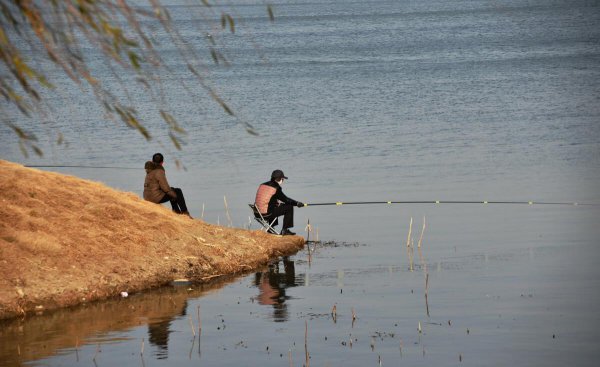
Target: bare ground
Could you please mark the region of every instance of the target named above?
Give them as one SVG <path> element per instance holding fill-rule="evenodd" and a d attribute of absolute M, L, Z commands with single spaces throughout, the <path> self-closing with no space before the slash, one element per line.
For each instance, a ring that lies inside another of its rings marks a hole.
<path fill-rule="evenodd" d="M 30 312 L 76 305 L 82 303 L 117 296 L 123 291 L 131 293 L 165 284 L 180 278 L 203 281 L 224 275 L 245 272 L 265 264 L 273 257 L 295 253 L 304 246 L 304 238 L 297 236 L 275 236 L 259 231 L 221 227 L 174 213 L 165 207 L 144 201 L 135 194 L 112 189 L 102 184 L 56 173 L 42 171 L 0 160 L 0 190 L 3 194 L 0 200 L 0 319 L 24 315 Z"/>

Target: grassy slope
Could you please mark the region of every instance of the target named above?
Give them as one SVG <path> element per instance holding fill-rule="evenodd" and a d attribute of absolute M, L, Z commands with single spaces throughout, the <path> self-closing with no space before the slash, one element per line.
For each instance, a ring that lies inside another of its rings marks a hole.
<path fill-rule="evenodd" d="M 98 183 L 55 173 L 26 168 L 20 165 L 0 160 L 0 239 L 0 319 L 14 316 L 38 309 L 48 309 L 67 306 L 118 295 L 122 291 L 133 292 L 167 283 L 178 278 L 201 280 L 249 270 L 265 263 L 274 256 L 292 253 L 303 247 L 304 240 L 296 235 L 283 237 L 268 235 L 262 232 L 220 227 L 174 214 L 165 207 L 144 201 L 134 194 L 115 190 Z"/>

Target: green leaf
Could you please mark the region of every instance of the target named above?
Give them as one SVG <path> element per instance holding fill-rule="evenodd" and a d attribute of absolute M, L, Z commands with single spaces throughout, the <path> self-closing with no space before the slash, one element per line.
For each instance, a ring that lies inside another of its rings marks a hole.
<path fill-rule="evenodd" d="M 251 134 L 249 135 L 257 136 L 259 135 L 257 131 L 252 127 L 251 126 L 247 126 L 246 129 L 247 133 Z"/>
<path fill-rule="evenodd" d="M 137 70 L 141 69 L 140 68 L 140 59 L 138 55 L 134 52 L 133 51 L 129 51 L 128 54 L 130 60 L 133 67 Z"/>
<path fill-rule="evenodd" d="M 34 145 L 32 145 L 32 148 L 36 154 L 37 155 L 40 157 L 43 157 L 43 152 L 38 146 Z"/>
<path fill-rule="evenodd" d="M 271 4 L 268 4 L 267 6 L 267 10 L 269 17 L 270 21 L 273 22 L 274 22 L 274 14 L 273 9 Z"/>
<path fill-rule="evenodd" d="M 28 159 L 29 155 L 22 141 L 19 141 L 19 147 L 21 151 L 21 152 L 26 159 L 27 157 Z"/>
<path fill-rule="evenodd" d="M 172 131 L 176 132 L 180 134 L 187 134 L 187 132 L 178 124 L 176 120 L 172 115 L 165 111 L 160 109 L 160 113 L 163 118 L 167 123 Z"/>
<path fill-rule="evenodd" d="M 231 33 L 235 33 L 235 23 L 233 17 L 231 17 L 228 13 L 227 18 L 228 20 L 230 25 L 230 29 Z"/>
<path fill-rule="evenodd" d="M 216 52 L 212 47 L 210 50 L 210 52 L 212 57 L 215 64 L 219 64 L 218 57 L 217 53 Z"/>
<path fill-rule="evenodd" d="M 45 87 L 49 89 L 54 89 L 55 87 L 54 85 L 47 81 L 46 77 L 40 74 L 37 74 L 37 79 L 40 84 Z"/>
<path fill-rule="evenodd" d="M 169 136 L 170 138 L 177 150 L 182 150 L 181 145 L 177 138 L 171 133 L 169 133 Z"/>
<path fill-rule="evenodd" d="M 217 45 L 216 44 L 216 40 L 215 42 L 213 35 L 212 37 L 212 34 L 208 33 L 207 32 L 206 37 L 213 46 Z"/>

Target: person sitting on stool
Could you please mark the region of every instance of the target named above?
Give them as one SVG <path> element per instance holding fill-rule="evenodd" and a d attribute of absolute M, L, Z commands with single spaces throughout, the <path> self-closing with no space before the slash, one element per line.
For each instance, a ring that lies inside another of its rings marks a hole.
<path fill-rule="evenodd" d="M 186 215 L 192 218 L 188 211 L 182 191 L 180 188 L 175 188 L 170 186 L 166 178 L 165 170 L 163 166 L 164 162 L 164 157 L 160 152 L 153 155 L 152 161 L 146 162 L 145 166 L 146 174 L 144 186 L 143 196 L 145 200 L 155 203 L 163 203 L 169 200 L 174 212 Z"/>
<path fill-rule="evenodd" d="M 304 204 L 288 197 L 283 193 L 281 185 L 283 184 L 284 179 L 288 179 L 281 170 L 272 171 L 271 180 L 260 185 L 257 191 L 255 199 L 255 205 L 261 214 L 266 218 L 276 218 L 283 215 L 283 223 L 280 235 L 294 235 L 296 234 L 288 229 L 294 226 L 293 219 L 293 206 L 303 207 Z M 276 219 L 274 226 L 279 223 Z"/>

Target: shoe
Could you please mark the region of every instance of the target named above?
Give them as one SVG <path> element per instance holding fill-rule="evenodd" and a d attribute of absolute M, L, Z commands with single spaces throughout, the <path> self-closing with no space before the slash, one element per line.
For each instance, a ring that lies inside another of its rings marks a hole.
<path fill-rule="evenodd" d="M 188 211 L 184 211 L 179 214 L 186 215 L 191 219 L 193 219 L 193 218 Z"/>
<path fill-rule="evenodd" d="M 295 235 L 297 234 L 293 232 L 286 228 L 281 231 L 281 235 Z"/>

